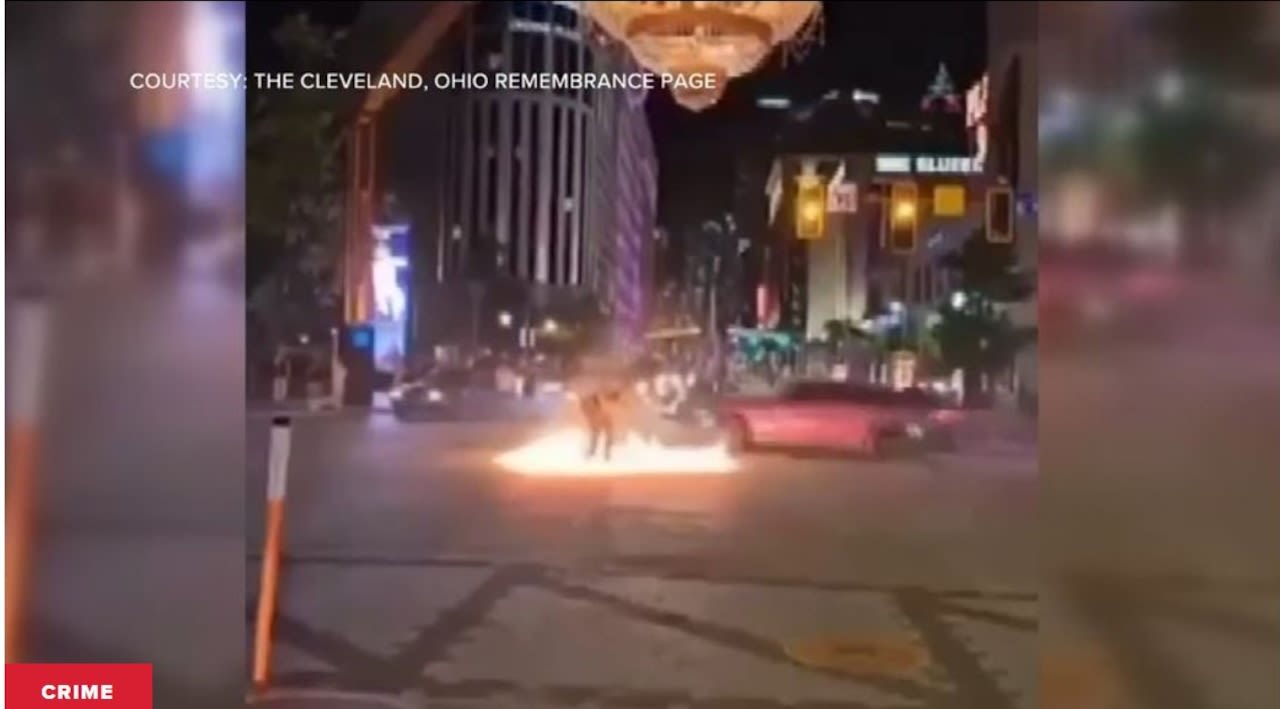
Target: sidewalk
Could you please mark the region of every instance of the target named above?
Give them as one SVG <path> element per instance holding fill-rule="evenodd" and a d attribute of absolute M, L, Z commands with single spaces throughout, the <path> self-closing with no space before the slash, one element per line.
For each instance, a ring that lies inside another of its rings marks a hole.
<path fill-rule="evenodd" d="M 361 412 L 368 412 L 370 409 L 355 409 L 336 407 L 327 402 L 319 406 L 314 406 L 305 399 L 289 399 L 279 402 L 270 400 L 258 399 L 249 399 L 247 403 L 247 409 L 250 416 L 259 417 L 286 415 L 294 417 L 305 416 L 332 415 L 346 411 Z"/>

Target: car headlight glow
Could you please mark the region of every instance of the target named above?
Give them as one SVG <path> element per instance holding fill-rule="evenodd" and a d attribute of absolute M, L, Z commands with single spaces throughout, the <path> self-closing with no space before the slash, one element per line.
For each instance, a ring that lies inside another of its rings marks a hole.
<path fill-rule="evenodd" d="M 426 395 L 428 401 L 433 402 L 441 402 L 444 398 L 443 394 L 440 390 L 436 389 L 429 389 Z"/>

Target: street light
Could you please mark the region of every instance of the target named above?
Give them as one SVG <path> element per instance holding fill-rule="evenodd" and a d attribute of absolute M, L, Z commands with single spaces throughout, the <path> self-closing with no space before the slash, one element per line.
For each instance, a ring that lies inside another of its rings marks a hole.
<path fill-rule="evenodd" d="M 553 319 L 547 319 L 544 323 L 543 327 L 545 331 L 549 333 L 553 333 L 557 332 L 559 328 L 559 324 Z"/>
<path fill-rule="evenodd" d="M 952 294 L 950 301 L 952 308 L 956 310 L 962 310 L 965 306 L 967 302 L 967 295 L 962 291 L 957 291 Z"/>
<path fill-rule="evenodd" d="M 511 313 L 504 311 L 499 313 L 498 319 L 500 326 L 504 328 L 510 328 L 513 323 L 513 317 Z"/>

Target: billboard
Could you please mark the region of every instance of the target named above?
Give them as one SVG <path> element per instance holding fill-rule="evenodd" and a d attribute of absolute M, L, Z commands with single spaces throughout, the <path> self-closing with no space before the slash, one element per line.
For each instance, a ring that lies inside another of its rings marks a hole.
<path fill-rule="evenodd" d="M 373 355 L 375 366 L 379 371 L 394 372 L 403 362 L 406 354 L 409 317 L 410 260 L 409 255 L 409 228 L 402 225 L 382 225 L 373 227 L 373 254 L 371 266 L 371 276 L 374 304 L 372 321 L 374 342 Z"/>

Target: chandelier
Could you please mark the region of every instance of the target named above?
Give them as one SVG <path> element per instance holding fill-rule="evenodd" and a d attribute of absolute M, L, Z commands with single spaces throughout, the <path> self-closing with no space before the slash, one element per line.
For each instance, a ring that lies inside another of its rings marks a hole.
<path fill-rule="evenodd" d="M 721 98 L 728 80 L 746 74 L 759 66 L 775 47 L 789 41 L 820 17 L 821 3 L 815 0 L 779 1 L 584 1 L 584 10 L 604 32 L 625 44 L 640 65 L 655 73 L 679 76 L 710 75 L 716 80 L 696 89 L 678 84 L 671 87 L 674 99 L 689 110 L 700 111 L 713 105 Z"/>

